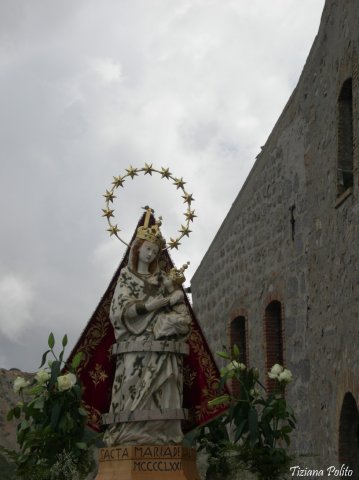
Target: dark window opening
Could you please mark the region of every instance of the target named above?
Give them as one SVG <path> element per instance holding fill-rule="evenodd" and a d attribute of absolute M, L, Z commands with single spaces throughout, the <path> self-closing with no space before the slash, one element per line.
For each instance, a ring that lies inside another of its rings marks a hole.
<path fill-rule="evenodd" d="M 265 311 L 265 316 L 264 320 L 266 345 L 266 366 L 268 372 L 274 364 L 278 364 L 283 365 L 283 343 L 282 320 L 282 309 L 280 301 L 272 301 L 267 307 Z M 268 393 L 273 393 L 278 389 L 278 385 L 277 381 L 267 377 L 267 389 Z"/>
<path fill-rule="evenodd" d="M 347 466 L 354 471 L 354 476 L 350 477 L 359 479 L 359 415 L 356 401 L 351 393 L 347 392 L 344 397 L 340 416 L 339 433 L 339 461 Z"/>
<path fill-rule="evenodd" d="M 339 96 L 338 107 L 338 158 L 337 181 L 337 189 L 338 195 L 340 195 L 353 185 L 353 102 L 352 81 L 351 77 L 344 82 Z"/>
<path fill-rule="evenodd" d="M 232 351 L 233 345 L 237 345 L 239 349 L 239 362 L 243 363 L 247 366 L 247 355 L 246 332 L 246 320 L 244 316 L 240 316 L 231 321 L 230 327 L 230 346 Z M 237 380 L 232 380 L 231 385 L 232 393 L 235 395 L 239 395 L 240 385 Z"/>

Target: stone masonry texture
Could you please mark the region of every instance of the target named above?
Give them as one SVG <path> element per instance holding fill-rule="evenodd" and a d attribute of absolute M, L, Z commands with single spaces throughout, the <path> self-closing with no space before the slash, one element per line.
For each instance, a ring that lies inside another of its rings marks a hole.
<path fill-rule="evenodd" d="M 194 310 L 214 353 L 227 344 L 230 321 L 244 311 L 247 319 L 247 349 L 249 364 L 265 371 L 265 349 L 264 314 L 266 306 L 274 299 L 282 303 L 284 363 L 293 372 L 294 380 L 288 390 L 288 398 L 298 417 L 298 426 L 292 446 L 293 453 L 317 455 L 317 463 L 324 467 L 339 463 L 339 440 L 340 418 L 344 396 L 348 391 L 359 402 L 359 350 L 358 346 L 359 318 L 359 87 L 358 69 L 359 35 L 359 0 L 326 0 L 320 27 L 298 84 L 255 163 L 253 168 L 194 276 L 191 283 Z M 354 185 L 342 199 L 338 198 L 337 177 L 338 147 L 338 98 L 344 81 L 351 76 L 353 91 L 353 168 Z M 292 229 L 290 208 L 294 207 L 294 233 Z"/>

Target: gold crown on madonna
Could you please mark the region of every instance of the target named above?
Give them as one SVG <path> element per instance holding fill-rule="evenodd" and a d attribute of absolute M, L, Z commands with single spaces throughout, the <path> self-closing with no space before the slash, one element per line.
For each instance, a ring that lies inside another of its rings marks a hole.
<path fill-rule="evenodd" d="M 144 225 L 138 228 L 136 234 L 136 238 L 142 239 L 148 241 L 157 245 L 162 249 L 166 243 L 164 238 L 161 233 L 160 228 L 162 218 L 157 219 L 154 225 L 150 226 L 149 224 L 150 218 L 152 211 L 149 207 L 146 207 L 146 217 L 145 215 Z"/>
<path fill-rule="evenodd" d="M 188 267 L 190 263 L 191 262 L 188 262 L 185 264 L 180 268 L 179 269 L 175 268 L 175 267 L 170 270 L 168 276 L 176 283 L 180 285 L 184 283 L 186 279 L 184 273 L 184 272 Z"/>

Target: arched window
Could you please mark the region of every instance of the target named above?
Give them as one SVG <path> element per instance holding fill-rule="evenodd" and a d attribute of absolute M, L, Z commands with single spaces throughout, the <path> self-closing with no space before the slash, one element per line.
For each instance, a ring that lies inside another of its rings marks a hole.
<path fill-rule="evenodd" d="M 231 351 L 234 344 L 236 344 L 239 348 L 240 356 L 239 361 L 247 366 L 247 352 L 246 329 L 246 320 L 244 316 L 238 316 L 231 321 L 230 328 L 230 345 Z M 240 385 L 238 381 L 234 380 L 231 383 L 231 388 L 234 395 L 239 395 L 239 391 Z"/>
<path fill-rule="evenodd" d="M 351 77 L 344 82 L 339 96 L 338 105 L 338 150 L 337 173 L 337 193 L 340 195 L 353 185 L 353 102 L 352 81 Z"/>
<path fill-rule="evenodd" d="M 359 415 L 356 401 L 351 393 L 347 392 L 344 397 L 340 416 L 339 433 L 339 462 L 346 465 L 355 472 L 359 472 Z"/>
<path fill-rule="evenodd" d="M 266 368 L 268 372 L 274 364 L 278 364 L 283 365 L 283 343 L 282 320 L 282 307 L 280 301 L 272 301 L 266 308 L 264 322 L 266 345 Z M 268 393 L 274 393 L 277 387 L 276 380 L 272 380 L 267 377 L 267 387 Z"/>

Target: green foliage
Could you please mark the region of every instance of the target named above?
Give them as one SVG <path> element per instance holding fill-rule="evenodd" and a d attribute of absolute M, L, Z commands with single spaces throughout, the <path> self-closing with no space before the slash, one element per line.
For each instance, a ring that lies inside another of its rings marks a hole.
<path fill-rule="evenodd" d="M 259 380 L 258 370 L 254 368 L 247 368 L 244 364 L 239 362 L 240 354 L 238 347 L 234 345 L 232 353 L 220 352 L 221 358 L 226 358 L 229 362 L 221 371 L 220 389 L 230 378 L 239 381 L 239 396 L 223 394 L 209 402 L 210 405 L 224 404 L 229 406 L 226 413 L 200 429 L 197 438 L 199 449 L 205 449 L 209 455 L 209 464 L 208 473 L 230 472 L 239 468 L 246 469 L 256 474 L 260 480 L 274 480 L 279 478 L 287 471 L 291 458 L 286 448 L 290 445 L 290 435 L 296 425 L 296 419 L 292 409 L 288 406 L 284 395 L 286 384 L 290 382 L 292 378 L 291 372 L 278 365 L 273 366 L 268 375 L 278 383 L 277 393 L 267 395 L 264 387 Z"/>
<path fill-rule="evenodd" d="M 10 461 L 4 456 L 0 454 L 0 465 L 1 479 L 4 480 L 12 480 L 14 479 L 15 471 L 15 467 L 14 463 Z M 0 449 L 1 451 L 1 446 Z"/>
<path fill-rule="evenodd" d="M 0 448 L 1 452 L 8 456 L 16 465 L 16 472 L 18 477 L 28 480 L 53 480 L 65 478 L 82 479 L 94 468 L 93 452 L 92 448 L 95 442 L 95 437 L 90 438 L 86 430 L 87 414 L 82 405 L 81 395 L 82 391 L 79 381 L 75 374 L 75 370 L 81 360 L 80 355 L 76 355 L 71 366 L 62 360 L 68 339 L 66 334 L 62 340 L 62 349 L 57 356 L 54 350 L 55 344 L 54 334 L 50 333 L 48 340 L 49 349 L 42 356 L 40 369 L 30 382 L 19 376 L 14 383 L 14 391 L 19 393 L 21 400 L 16 406 L 9 411 L 7 417 L 9 421 L 15 419 L 19 421 L 17 428 L 17 439 L 19 446 L 19 452 Z M 45 365 L 49 352 L 53 358 L 45 369 L 41 369 Z M 71 476 L 67 475 L 71 470 Z M 67 372 L 62 374 L 63 369 Z"/>
<path fill-rule="evenodd" d="M 208 462 L 207 477 L 211 477 L 220 474 L 224 477 L 230 473 L 231 469 L 227 456 L 221 453 L 226 450 L 229 443 L 229 437 L 225 422 L 224 422 L 222 417 L 218 417 L 205 426 L 200 428 L 198 434 L 197 439 L 199 446 L 198 450 L 205 450 L 208 455 Z"/>

